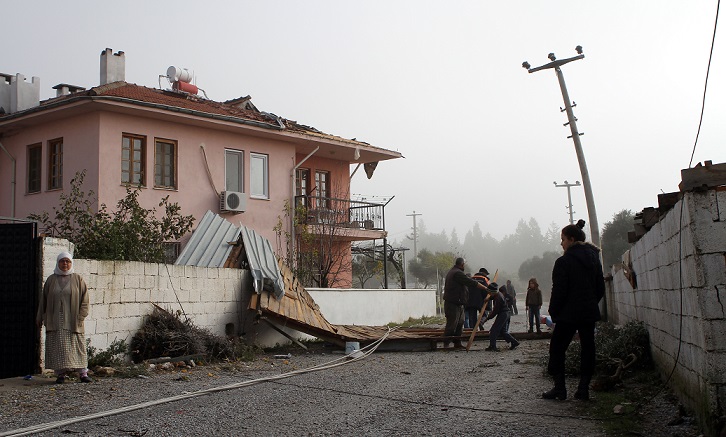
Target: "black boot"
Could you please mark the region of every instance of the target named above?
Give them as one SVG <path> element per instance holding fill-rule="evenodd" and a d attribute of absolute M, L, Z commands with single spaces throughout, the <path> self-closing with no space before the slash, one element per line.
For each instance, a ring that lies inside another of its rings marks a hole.
<path fill-rule="evenodd" d="M 575 394 L 574 393 L 574 398 L 579 400 L 588 401 L 589 399 L 589 384 L 592 377 L 586 376 L 581 376 L 579 384 Z"/>
<path fill-rule="evenodd" d="M 542 393 L 542 398 L 546 399 L 550 399 L 565 400 L 567 396 L 565 381 L 565 374 L 558 374 L 554 376 L 554 387 L 550 390 L 546 392 Z"/>

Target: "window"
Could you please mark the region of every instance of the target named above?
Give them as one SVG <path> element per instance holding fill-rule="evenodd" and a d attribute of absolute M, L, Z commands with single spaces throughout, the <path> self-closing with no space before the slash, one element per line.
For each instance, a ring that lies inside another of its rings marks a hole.
<path fill-rule="evenodd" d="M 310 170 L 303 168 L 299 168 L 296 170 L 295 181 L 295 196 L 305 196 L 299 198 L 297 205 L 308 206 L 308 199 L 310 183 Z"/>
<path fill-rule="evenodd" d="M 254 153 L 250 153 L 250 197 L 269 199 L 268 167 L 268 155 Z"/>
<path fill-rule="evenodd" d="M 154 187 L 177 189 L 176 165 L 177 149 L 177 145 L 176 141 L 155 139 L 155 157 L 154 176 L 155 174 Z"/>
<path fill-rule="evenodd" d="M 63 143 L 63 139 L 60 138 L 49 141 L 49 162 L 48 185 L 48 190 L 57 189 L 62 189 L 62 163 Z"/>
<path fill-rule="evenodd" d="M 145 182 L 144 173 L 145 163 L 146 137 L 128 134 L 123 134 L 122 139 L 122 158 L 121 162 L 122 166 L 121 182 L 125 184 L 139 185 L 144 186 Z"/>
<path fill-rule="evenodd" d="M 296 196 L 304 196 L 309 194 L 309 189 L 310 169 L 300 168 L 296 170 Z"/>
<path fill-rule="evenodd" d="M 33 145 L 28 146 L 27 155 L 27 161 L 28 165 L 27 170 L 27 193 L 36 193 L 41 191 L 41 180 L 42 158 L 42 144 L 38 143 Z"/>
<path fill-rule="evenodd" d="M 225 190 L 228 191 L 244 192 L 244 152 L 237 150 L 225 150 Z"/>
<path fill-rule="evenodd" d="M 316 171 L 315 176 L 315 198 L 317 198 L 317 208 L 329 208 L 329 192 L 330 188 L 329 185 L 330 173 L 325 171 Z"/>

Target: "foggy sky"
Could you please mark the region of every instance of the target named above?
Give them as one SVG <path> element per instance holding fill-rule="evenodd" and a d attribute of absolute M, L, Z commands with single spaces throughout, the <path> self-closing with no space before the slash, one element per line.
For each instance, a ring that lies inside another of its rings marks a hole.
<path fill-rule="evenodd" d="M 0 53 L 0 72 L 41 77 L 41 99 L 55 96 L 52 86 L 65 82 L 89 88 L 99 84 L 99 53 L 106 47 L 126 52 L 126 81 L 155 88 L 171 64 L 193 70 L 197 84 L 213 100 L 222 101 L 250 94 L 256 107 L 345 138 L 353 138 L 402 153 L 407 158 L 381 163 L 370 181 L 361 170 L 354 176 L 352 193 L 374 200 L 395 196 L 385 211 L 389 239 L 402 240 L 411 230 L 414 209 L 430 233 L 456 229 L 461 239 L 476 221 L 497 239 L 514 232 L 518 220 L 534 217 L 544 231 L 553 222 L 562 227 L 568 221 L 566 189 L 554 187 L 553 182 L 582 180 L 565 116 L 558 82 L 553 69 L 529 74 L 520 66 L 525 59 L 535 67 L 549 62 L 546 55 L 553 51 L 559 59 L 574 56 L 576 45 L 583 45 L 585 58 L 562 67 L 579 126 L 601 227 L 623 208 L 638 211 L 657 204 L 658 193 L 676 191 L 681 170 L 688 167 L 697 129 L 717 1 L 615 1 L 594 3 L 577 1 L 441 2 L 419 1 L 232 1 L 180 2 L 116 2 L 112 6 L 92 1 L 44 2 L 11 2 L 3 6 L 5 43 Z M 721 34 L 717 33 L 703 124 L 693 162 L 725 162 L 726 48 Z M 576 218 L 588 219 L 582 188 L 572 190 Z"/>

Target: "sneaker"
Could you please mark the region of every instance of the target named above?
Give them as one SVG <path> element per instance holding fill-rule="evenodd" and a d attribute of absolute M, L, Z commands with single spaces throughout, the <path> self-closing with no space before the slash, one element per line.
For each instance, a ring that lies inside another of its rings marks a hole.
<path fill-rule="evenodd" d="M 65 376 L 58 376 L 55 382 L 57 384 L 63 384 L 65 381 Z"/>
<path fill-rule="evenodd" d="M 490 347 L 492 346 L 485 348 L 485 351 L 490 351 L 497 352 L 501 351 L 497 348 L 495 347 Z"/>
<path fill-rule="evenodd" d="M 79 378 L 82 383 L 92 383 L 93 381 L 90 377 L 86 376 L 83 376 Z"/>
<path fill-rule="evenodd" d="M 520 344 L 519 342 L 515 343 L 512 343 L 511 347 L 510 345 L 510 350 L 513 350 L 517 348 Z"/>

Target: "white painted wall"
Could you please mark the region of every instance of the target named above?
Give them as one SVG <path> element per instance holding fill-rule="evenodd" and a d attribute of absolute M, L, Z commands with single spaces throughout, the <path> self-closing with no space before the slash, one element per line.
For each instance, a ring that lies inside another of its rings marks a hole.
<path fill-rule="evenodd" d="M 726 414 L 726 191 L 711 190 L 701 192 L 690 192 L 633 246 L 629 252 L 637 282 L 635 289 L 630 285 L 621 268 L 613 268 L 613 283 L 608 292 L 608 315 L 612 321 L 621 324 L 634 320 L 643 321 L 648 328 L 654 359 L 664 374 L 670 373 L 678 354 L 678 362 L 671 383 L 683 403 L 697 412 L 703 424 L 713 431 L 722 427 L 716 420 Z"/>
<path fill-rule="evenodd" d="M 336 324 L 381 326 L 392 322 L 397 323 L 403 322 L 412 317 L 414 318 L 436 316 L 435 289 L 327 289 L 307 288 L 308 292 L 319 306 L 322 313 L 330 323 Z"/>

